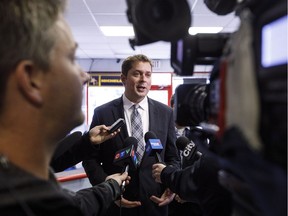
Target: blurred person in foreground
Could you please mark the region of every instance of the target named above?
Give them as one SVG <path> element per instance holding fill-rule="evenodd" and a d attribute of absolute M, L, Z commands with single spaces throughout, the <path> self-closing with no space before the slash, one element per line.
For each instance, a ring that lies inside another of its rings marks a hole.
<path fill-rule="evenodd" d="M 25 215 L 101 215 L 106 212 L 108 205 L 120 196 L 120 186 L 127 178 L 127 173 L 108 176 L 103 183 L 97 186 L 79 191 L 75 193 L 62 189 L 58 184 L 53 174 L 49 168 L 50 161 L 59 141 L 70 131 L 83 122 L 84 116 L 81 110 L 82 96 L 82 88 L 89 78 L 79 67 L 75 60 L 75 51 L 77 47 L 70 30 L 63 17 L 63 13 L 65 6 L 65 1 L 55 0 L 51 1 L 43 0 L 1 0 L 0 5 L 0 14 L 1 18 L 0 27 L 1 42 L 0 49 L 0 142 L 0 215 L 18 216 Z"/>

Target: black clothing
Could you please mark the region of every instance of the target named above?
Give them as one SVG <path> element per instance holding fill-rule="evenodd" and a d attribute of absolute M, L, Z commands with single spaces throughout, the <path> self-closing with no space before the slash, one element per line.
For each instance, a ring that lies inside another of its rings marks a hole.
<path fill-rule="evenodd" d="M 95 149 L 93 145 L 90 142 L 89 135 L 88 131 L 82 135 L 82 133 L 78 131 L 67 136 L 60 141 L 58 147 L 55 151 L 52 159 L 50 164 L 54 171 L 56 172 L 60 172 L 77 164 L 83 160 L 91 159 L 93 157 L 92 153 Z"/>
<path fill-rule="evenodd" d="M 236 215 L 246 215 L 269 216 L 273 215 L 282 216 L 287 216 L 287 170 L 285 169 L 279 164 L 274 163 L 262 156 L 263 152 L 257 151 L 251 148 L 249 142 L 239 128 L 231 127 L 225 131 L 222 144 L 217 146 L 218 154 L 221 155 L 222 160 L 221 164 L 222 170 L 222 175 L 219 176 L 219 182 L 233 194 Z M 285 151 L 283 154 L 287 154 Z"/>
<path fill-rule="evenodd" d="M 161 180 L 165 186 L 169 187 L 171 190 L 177 194 L 183 199 L 188 201 L 192 199 L 194 200 L 195 193 L 200 203 L 204 216 L 230 216 L 232 212 L 232 198 L 230 193 L 219 184 L 218 179 L 218 172 L 219 168 L 217 162 L 209 157 L 202 155 L 202 157 L 191 166 L 187 167 L 182 170 L 176 170 L 173 168 L 168 166 L 164 168 L 161 174 Z"/>
<path fill-rule="evenodd" d="M 171 216 L 202 216 L 203 214 L 201 207 L 199 204 L 192 202 L 188 202 L 180 203 L 175 200 L 169 204 L 169 210 L 168 215 Z"/>
<path fill-rule="evenodd" d="M 58 215 L 81 216 L 85 215 L 89 216 L 96 215 L 103 215 L 107 210 L 110 204 L 120 196 L 120 188 L 118 184 L 115 180 L 109 180 L 97 186 L 81 190 L 75 193 L 61 188 L 58 184 L 53 174 L 50 174 L 50 180 L 48 181 L 43 180 L 36 177 L 7 161 L 5 157 L 0 156 L 0 215 L 3 216 L 47 216 Z"/>
<path fill-rule="evenodd" d="M 180 203 L 175 199 L 170 203 L 169 204 L 169 210 L 168 215 L 171 216 L 179 216 L 177 215 L 186 216 L 201 216 L 203 215 L 201 207 L 199 203 L 199 201 L 196 194 L 191 192 L 190 197 L 190 201 L 182 203 Z M 181 169 L 185 168 L 186 167 L 195 163 L 196 159 L 192 158 L 187 159 L 184 155 L 183 157 L 183 150 L 188 146 L 185 146 L 185 148 L 176 141 L 176 145 L 178 149 L 181 159 Z M 192 132 L 191 131 L 190 127 L 186 127 L 184 128 L 180 128 L 182 129 L 175 128 L 177 139 L 182 136 L 186 137 L 190 137 Z"/>

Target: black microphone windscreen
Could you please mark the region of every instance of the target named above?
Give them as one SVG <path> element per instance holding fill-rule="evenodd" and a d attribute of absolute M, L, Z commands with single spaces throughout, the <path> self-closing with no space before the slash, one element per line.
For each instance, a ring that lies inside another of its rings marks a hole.
<path fill-rule="evenodd" d="M 154 132 L 150 131 L 149 131 L 145 134 L 144 138 L 146 143 L 149 139 L 157 139 L 157 137 Z"/>
<path fill-rule="evenodd" d="M 66 151 L 71 148 L 73 144 L 80 140 L 82 136 L 82 132 L 78 131 L 76 131 L 68 135 L 61 140 L 57 143 L 57 148 L 54 153 L 53 157 L 54 159 L 59 157 L 60 156 Z"/>
<path fill-rule="evenodd" d="M 181 137 L 177 138 L 176 143 L 176 145 L 178 149 L 183 151 L 187 145 L 190 141 L 187 137 L 183 136 L 179 136 Z"/>
<path fill-rule="evenodd" d="M 138 142 L 136 138 L 131 136 L 132 137 L 127 137 L 124 142 L 123 147 L 125 148 L 130 146 L 133 145 L 137 146 Z"/>

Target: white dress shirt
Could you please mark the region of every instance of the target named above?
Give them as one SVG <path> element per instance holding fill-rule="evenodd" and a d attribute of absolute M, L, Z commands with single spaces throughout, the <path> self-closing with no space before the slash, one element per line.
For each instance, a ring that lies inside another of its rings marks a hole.
<path fill-rule="evenodd" d="M 145 144 L 144 135 L 148 132 L 149 128 L 149 109 L 147 96 L 139 103 L 139 107 L 138 112 L 140 113 L 142 121 L 143 127 L 143 142 L 145 146 Z M 133 109 L 133 107 L 132 106 L 136 103 L 131 102 L 123 93 L 123 98 L 124 114 L 126 125 L 129 137 L 130 136 L 132 136 L 131 123 L 131 116 Z"/>

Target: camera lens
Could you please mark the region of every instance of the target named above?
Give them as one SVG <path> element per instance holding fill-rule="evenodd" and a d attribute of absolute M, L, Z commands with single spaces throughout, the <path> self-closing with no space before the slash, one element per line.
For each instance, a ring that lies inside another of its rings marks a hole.
<path fill-rule="evenodd" d="M 206 120 L 206 111 L 205 101 L 207 96 L 206 89 L 206 84 L 198 84 L 188 92 L 187 97 L 189 98 L 189 102 L 188 102 L 190 109 L 190 115 L 193 126 L 197 126 L 198 125 L 202 122 Z"/>

